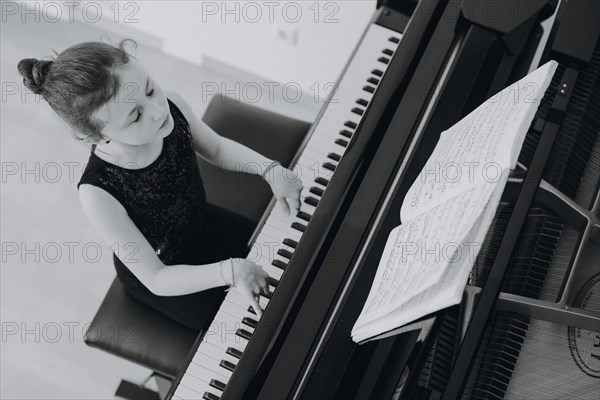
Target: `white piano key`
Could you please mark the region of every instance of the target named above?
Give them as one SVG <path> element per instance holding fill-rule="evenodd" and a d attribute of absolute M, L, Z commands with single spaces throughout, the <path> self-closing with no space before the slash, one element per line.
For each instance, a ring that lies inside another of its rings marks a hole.
<path fill-rule="evenodd" d="M 206 381 L 205 379 L 201 379 L 190 374 L 186 374 L 181 378 L 181 383 L 187 387 L 192 389 L 197 392 L 202 394 L 210 388 L 209 381 L 211 380 Z"/>
<path fill-rule="evenodd" d="M 205 341 L 203 341 L 202 349 L 209 344 L 215 347 L 222 349 L 222 352 L 225 352 L 228 347 L 232 347 L 242 351 L 244 350 L 249 342 L 247 339 L 242 338 L 238 336 L 227 335 L 221 337 L 216 335 L 212 335 L 207 337 Z"/>
<path fill-rule="evenodd" d="M 201 393 L 188 387 L 184 384 L 179 384 L 174 394 L 180 398 L 186 400 L 190 399 L 190 400 L 194 399 L 192 400 L 202 399 L 203 393 Z"/>
<path fill-rule="evenodd" d="M 194 359 L 190 362 L 189 367 L 193 370 L 192 374 L 196 376 L 201 375 L 210 376 L 221 381 L 227 383 L 232 374 L 224 368 L 219 366 L 217 362 L 213 359 L 207 356 L 202 354 L 201 350 L 194 355 Z"/>
<path fill-rule="evenodd" d="M 296 241 L 302 236 L 297 231 L 291 232 L 291 226 L 277 226 L 277 222 L 275 219 L 269 218 L 263 227 L 265 234 L 272 237 L 277 238 L 280 244 L 283 244 L 283 240 L 287 238 Z M 271 247 L 278 246 L 273 242 L 265 243 L 265 247 Z"/>
<path fill-rule="evenodd" d="M 207 343 L 202 349 L 202 353 L 214 359 L 219 362 L 225 360 L 230 362 L 236 365 L 239 360 L 232 356 L 228 354 L 220 348 L 216 346 L 211 343 Z"/>
<path fill-rule="evenodd" d="M 192 362 L 205 368 L 213 372 L 224 379 L 228 380 L 231 376 L 232 372 L 225 368 L 220 365 L 220 361 L 218 361 L 207 355 L 200 352 L 197 352 Z"/>
<path fill-rule="evenodd" d="M 235 303 L 247 309 L 250 305 L 248 301 L 246 299 L 242 294 L 235 290 L 231 290 L 233 291 L 228 292 L 228 296 L 226 297 L 226 301 L 230 301 Z M 262 308 L 262 306 L 266 306 L 268 304 L 268 300 L 263 297 L 262 296 L 259 300 L 259 304 Z"/>
<path fill-rule="evenodd" d="M 292 239 L 297 242 L 301 237 L 302 233 L 294 229 L 289 226 L 278 226 L 272 221 L 268 221 L 263 227 L 266 231 L 267 234 L 272 233 L 273 236 L 280 237 L 282 242 L 286 238 Z"/>
<path fill-rule="evenodd" d="M 305 149 L 305 150 L 302 155 L 305 159 L 313 159 L 313 160 L 321 165 L 326 162 L 329 162 L 337 164 L 337 162 L 327 157 L 327 154 L 335 152 L 327 150 L 324 152 L 311 148 L 309 149 Z M 339 154 L 340 150 L 339 152 L 335 154 Z"/>

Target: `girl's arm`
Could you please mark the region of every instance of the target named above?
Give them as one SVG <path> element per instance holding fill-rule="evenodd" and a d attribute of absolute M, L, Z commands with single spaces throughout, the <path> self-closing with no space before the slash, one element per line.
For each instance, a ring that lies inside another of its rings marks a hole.
<path fill-rule="evenodd" d="M 174 102 L 184 115 L 190 126 L 190 130 L 194 140 L 194 144 L 197 154 L 205 160 L 224 169 L 260 174 L 273 160 L 271 160 L 257 152 L 245 146 L 234 141 L 219 135 L 203 121 L 197 117 L 187 102 L 177 92 L 167 91 L 167 97 L 174 101 Z"/>
<path fill-rule="evenodd" d="M 190 125 L 190 130 L 193 137 L 196 151 L 199 156 L 212 164 L 228 170 L 241 171 L 261 175 L 273 161 L 253 150 L 239 143 L 219 135 L 203 121 L 196 116 L 187 102 L 175 92 L 168 92 L 168 97 L 172 99 L 181 110 Z M 300 179 L 295 173 L 280 166 L 273 168 L 266 179 L 275 195 L 285 212 L 289 214 L 290 210 L 286 198 L 295 210 L 300 209 L 300 193 L 302 189 L 302 183 Z"/>
<path fill-rule="evenodd" d="M 261 317 L 262 313 L 257 299 L 260 292 L 268 293 L 269 287 L 267 281 L 268 275 L 259 265 L 243 259 L 238 259 L 232 264 L 228 261 L 202 265 L 193 265 L 181 264 L 165 266 L 159 258 L 147 240 L 135 225 L 122 205 L 111 195 L 102 189 L 88 184 L 82 184 L 79 188 L 79 194 L 81 205 L 89 219 L 108 243 L 112 244 L 116 243 L 120 250 L 117 254 L 125 254 L 131 243 L 137 246 L 137 252 L 127 261 L 121 260 L 142 283 L 154 294 L 160 296 L 171 296 L 184 295 L 234 283 L 236 288 Z M 234 263 L 236 268 L 231 268 Z"/>
<path fill-rule="evenodd" d="M 127 260 L 122 260 L 127 267 L 153 294 L 164 296 L 183 295 L 231 283 L 231 271 L 228 272 L 228 282 L 223 281 L 219 262 L 200 267 L 193 265 L 173 265 L 166 268 L 147 240 L 135 225 L 122 205 L 111 195 L 104 190 L 88 184 L 82 184 L 79 189 L 80 202 L 87 216 L 109 245 L 116 244 L 119 250 L 117 254 L 130 254 Z M 132 243 L 136 246 L 136 252 L 131 255 L 129 250 Z"/>

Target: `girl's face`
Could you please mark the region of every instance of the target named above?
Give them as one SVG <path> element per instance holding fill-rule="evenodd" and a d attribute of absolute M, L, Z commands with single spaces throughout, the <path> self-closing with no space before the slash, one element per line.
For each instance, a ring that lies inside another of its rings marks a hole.
<path fill-rule="evenodd" d="M 160 86 L 153 79 L 137 60 L 130 58 L 130 62 L 117 70 L 120 78 L 119 94 L 94 113 L 94 117 L 106 123 L 101 133 L 109 140 L 131 145 L 143 145 L 168 136 L 174 127 L 174 123 L 165 94 Z"/>

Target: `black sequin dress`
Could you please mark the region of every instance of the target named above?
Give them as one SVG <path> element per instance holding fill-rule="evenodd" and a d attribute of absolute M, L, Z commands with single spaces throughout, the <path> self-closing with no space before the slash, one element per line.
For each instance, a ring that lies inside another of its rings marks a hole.
<path fill-rule="evenodd" d="M 123 205 L 133 222 L 155 250 L 158 256 L 165 265 L 184 264 L 200 265 L 214 262 L 231 257 L 244 257 L 248 254 L 247 243 L 256 224 L 246 218 L 206 202 L 206 195 L 199 171 L 188 122 L 174 103 L 168 100 L 174 126 L 172 133 L 164 138 L 162 151 L 156 160 L 144 168 L 134 169 L 116 165 L 100 159 L 92 150 L 88 163 L 78 184 L 90 184 L 105 190 Z M 114 264 L 117 275 L 129 293 L 147 305 L 190 327 L 200 330 L 205 328 L 224 296 L 224 287 L 216 288 L 183 296 L 157 296 L 150 292 L 121 261 L 135 260 L 135 244 L 127 254 L 121 254 L 121 259 L 113 254 Z M 121 244 L 115 248 L 123 249 L 125 245 Z"/>

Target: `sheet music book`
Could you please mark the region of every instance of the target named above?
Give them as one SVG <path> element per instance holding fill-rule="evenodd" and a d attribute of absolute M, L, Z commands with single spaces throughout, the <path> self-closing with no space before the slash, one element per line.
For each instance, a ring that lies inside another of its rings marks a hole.
<path fill-rule="evenodd" d="M 510 172 L 515 166 L 528 129 L 558 65 L 557 61 L 551 61 L 493 96 L 449 129 L 441 133 L 439 141 L 423 169 L 407 193 L 400 211 L 402 224 L 393 229 L 389 235 L 366 303 L 352 330 L 352 337 L 355 342 L 361 342 L 389 331 L 404 327 L 425 316 L 460 302 L 470 272 L 493 219 Z M 411 329 L 419 329 L 423 324 L 416 324 Z"/>

